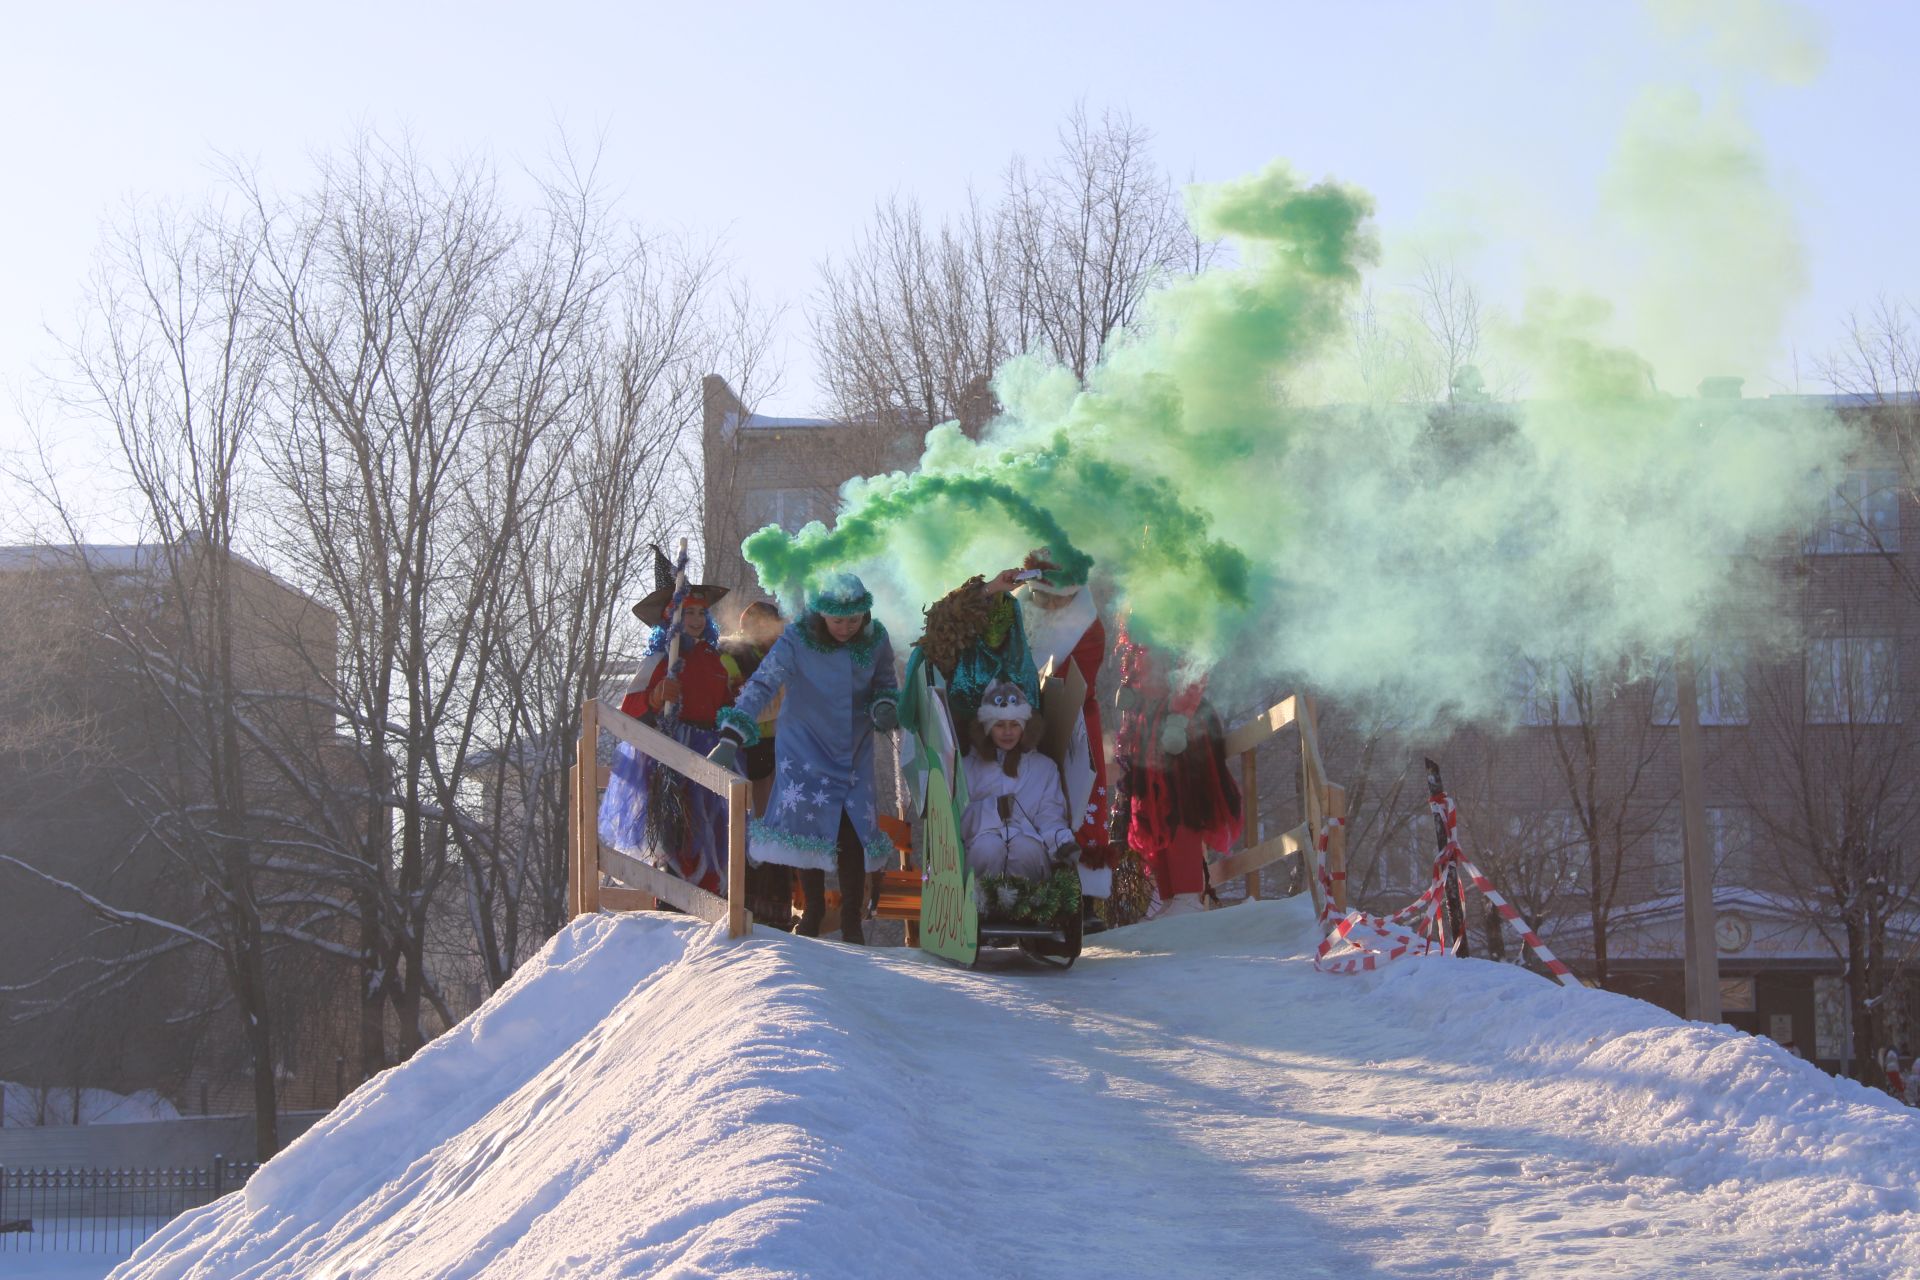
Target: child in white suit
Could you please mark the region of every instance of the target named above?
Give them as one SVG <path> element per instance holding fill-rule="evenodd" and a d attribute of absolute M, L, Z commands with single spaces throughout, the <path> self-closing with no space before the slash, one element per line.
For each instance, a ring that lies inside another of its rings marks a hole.
<path fill-rule="evenodd" d="M 1067 818 L 1064 791 L 1057 765 L 1032 749 L 1039 736 L 1039 723 L 1023 693 L 1010 682 L 994 682 L 983 695 L 974 732 L 974 747 L 963 760 L 970 803 L 962 815 L 960 832 L 969 868 L 979 875 L 1012 876 L 1041 881 L 1078 856 L 1079 848 Z"/>

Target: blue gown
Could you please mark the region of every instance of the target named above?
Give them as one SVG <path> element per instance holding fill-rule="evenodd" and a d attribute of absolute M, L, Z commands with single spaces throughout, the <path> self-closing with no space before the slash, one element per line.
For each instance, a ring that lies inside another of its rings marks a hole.
<path fill-rule="evenodd" d="M 824 644 L 814 636 L 815 618 L 807 614 L 788 627 L 718 721 L 751 746 L 759 740 L 759 712 L 785 687 L 775 726 L 775 775 L 764 818 L 756 815 L 750 823 L 749 860 L 831 872 L 837 869 L 836 847 L 841 814 L 845 813 L 862 843 L 869 871 L 888 865 L 895 846 L 878 829 L 874 787 L 872 707 L 898 699 L 893 650 L 884 627 L 872 618 L 856 637 L 842 645 Z"/>

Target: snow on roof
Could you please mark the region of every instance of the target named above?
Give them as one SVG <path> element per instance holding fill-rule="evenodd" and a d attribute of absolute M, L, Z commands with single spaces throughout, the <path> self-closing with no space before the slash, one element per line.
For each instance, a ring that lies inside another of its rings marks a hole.
<path fill-rule="evenodd" d="M 1584 1275 L 1920 1275 L 1920 1118 L 1883 1094 L 1828 1075 L 1764 1039 L 1693 1023 L 1617 993 L 1557 987 L 1515 966 L 1429 957 L 1346 979 L 1314 971 L 1315 918 L 1305 897 L 1191 915 L 1101 935 L 1065 974 L 992 958 L 971 973 L 909 950 L 852 948 L 760 930 L 737 942 L 689 917 L 587 915 L 560 932 L 498 995 L 411 1060 L 365 1084 L 236 1194 L 175 1220 L 115 1274 L 126 1280 L 191 1275 L 306 1276 L 961 1275 L 1190 1277 L 1295 1274 Z"/>
<path fill-rule="evenodd" d="M 754 414 L 748 417 L 744 424 L 746 429 L 809 428 L 823 428 L 841 425 L 837 420 L 825 418 L 778 416 Z"/>

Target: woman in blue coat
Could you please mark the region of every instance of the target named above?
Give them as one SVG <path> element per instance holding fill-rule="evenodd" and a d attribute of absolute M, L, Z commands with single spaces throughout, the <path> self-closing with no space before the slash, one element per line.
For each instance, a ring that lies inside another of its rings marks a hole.
<path fill-rule="evenodd" d="M 872 597 L 858 577 L 844 572 L 831 575 L 809 596 L 807 613 L 786 629 L 718 721 L 722 740 L 710 757 L 731 769 L 739 748 L 759 741 L 758 714 L 785 687 L 775 727 L 775 775 L 764 815 L 756 815 L 750 823 L 749 858 L 756 863 L 778 863 L 798 868 L 805 901 L 798 934 L 817 937 L 824 917 L 826 871 L 836 871 L 841 889 L 841 936 L 846 942 L 862 943 L 866 873 L 884 867 L 894 848 L 878 829 L 873 772 L 874 732 L 896 729 L 898 692 L 892 648 L 884 627 L 871 616 Z"/>

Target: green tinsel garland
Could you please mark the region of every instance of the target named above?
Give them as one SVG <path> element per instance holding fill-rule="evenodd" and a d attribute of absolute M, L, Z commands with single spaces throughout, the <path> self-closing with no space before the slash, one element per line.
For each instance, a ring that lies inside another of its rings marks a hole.
<path fill-rule="evenodd" d="M 1071 865 L 1057 870 L 1048 880 L 1038 881 L 1013 876 L 985 874 L 976 877 L 976 888 L 983 906 L 982 919 L 1044 923 L 1055 921 L 1080 911 L 1081 895 L 1079 875 Z"/>

